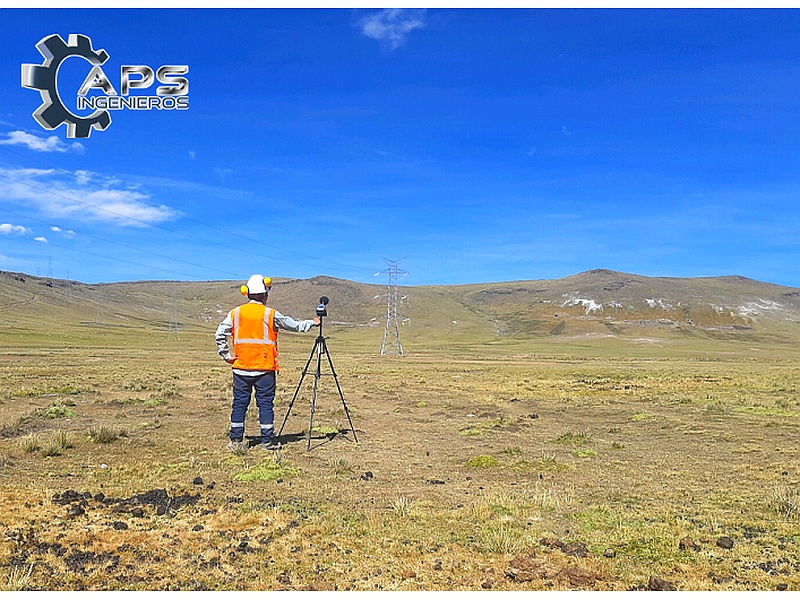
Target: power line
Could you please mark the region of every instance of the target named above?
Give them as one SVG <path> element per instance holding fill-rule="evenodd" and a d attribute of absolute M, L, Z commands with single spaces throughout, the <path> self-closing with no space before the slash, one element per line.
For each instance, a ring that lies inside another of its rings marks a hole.
<path fill-rule="evenodd" d="M 99 206 L 90 203 L 21 181 L 0 173 L 0 177 L 29 187 L 33 189 L 54 195 L 85 206 L 111 214 L 118 218 L 127 219 L 143 225 L 156 228 L 176 235 L 180 235 L 206 243 L 212 244 L 236 251 L 308 267 L 319 268 L 319 266 L 255 252 L 239 247 L 228 245 L 157 225 Z M 348 272 L 372 272 L 372 269 L 329 260 L 272 245 L 261 239 L 255 239 L 236 232 L 232 232 L 211 224 L 183 215 L 183 219 L 228 236 L 236 237 L 261 247 L 269 247 L 279 251 L 295 255 L 329 265 L 337 265 L 342 268 L 328 267 L 332 270 Z M 42 161 L 4 147 L 6 151 L 55 171 L 77 178 L 75 174 Z M 163 210 L 163 207 L 159 207 L 117 190 L 117 194 L 132 200 L 143 206 L 157 210 Z"/>
<path fill-rule="evenodd" d="M 150 265 L 143 265 L 142 263 L 104 255 L 73 247 L 63 245 L 48 241 L 46 245 L 99 258 L 137 266 L 143 266 L 170 274 L 193 279 L 197 278 L 196 275 L 191 275 L 183 272 Z M 110 243 L 118 247 L 128 248 L 142 253 L 204 269 L 209 269 L 206 266 L 165 255 L 160 254 L 119 242 L 88 234 L 81 234 L 82 237 Z M 47 221 L 22 213 L 4 208 L 3 211 L 12 214 L 42 223 L 48 225 Z M 241 276 L 234 273 L 228 272 L 224 272 L 235 277 Z M 48 276 L 52 277 L 51 270 Z M 214 272 L 220 272 L 216 268 Z M 34 243 L 38 243 L 34 239 Z"/>

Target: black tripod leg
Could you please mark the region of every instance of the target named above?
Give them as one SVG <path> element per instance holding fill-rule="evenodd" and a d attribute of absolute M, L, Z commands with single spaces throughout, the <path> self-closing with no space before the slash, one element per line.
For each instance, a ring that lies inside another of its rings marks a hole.
<path fill-rule="evenodd" d="M 307 443 L 307 451 L 310 451 L 311 447 L 311 439 L 316 406 L 316 401 L 318 384 L 321 374 L 321 352 L 320 343 L 324 348 L 324 338 L 318 338 L 315 347 L 317 354 L 316 369 L 314 379 L 311 406 L 311 412 Z"/>
<path fill-rule="evenodd" d="M 323 346 L 335 383 L 346 415 L 350 426 L 350 430 L 352 431 L 355 443 L 358 443 L 356 432 L 352 422 L 348 407 L 345 402 L 344 398 L 333 363 L 325 341 L 323 339 Z"/>
<path fill-rule="evenodd" d="M 279 438 L 285 426 L 289 416 L 294 403 L 297 397 L 303 382 L 305 375 L 307 374 L 308 368 L 314 355 L 316 348 L 316 343 L 312 350 L 308 360 L 305 366 L 300 379 L 288 408 L 282 425 L 278 434 Z"/>

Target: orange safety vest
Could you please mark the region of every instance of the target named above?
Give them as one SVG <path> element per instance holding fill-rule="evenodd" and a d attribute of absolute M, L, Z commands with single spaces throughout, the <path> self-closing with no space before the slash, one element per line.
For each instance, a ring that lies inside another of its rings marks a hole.
<path fill-rule="evenodd" d="M 236 308 L 231 312 L 233 352 L 236 359 L 231 367 L 238 369 L 261 371 L 278 371 L 277 331 L 274 325 L 274 310 L 268 308 L 260 303 L 247 303 Z"/>

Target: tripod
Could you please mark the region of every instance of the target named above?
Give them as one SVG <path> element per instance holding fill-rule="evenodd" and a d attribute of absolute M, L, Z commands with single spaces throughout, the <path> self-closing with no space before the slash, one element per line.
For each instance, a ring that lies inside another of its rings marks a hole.
<path fill-rule="evenodd" d="M 309 372 L 309 367 L 316 354 L 316 368 L 314 374 L 313 390 L 312 394 L 310 424 L 307 439 L 307 451 L 311 451 L 311 437 L 316 407 L 316 401 L 318 382 L 322 375 L 321 371 L 322 355 L 326 356 L 334 380 L 355 441 L 359 442 L 340 386 L 326 342 L 326 338 L 323 335 L 323 318 L 326 314 L 323 309 L 327 302 L 323 302 L 317 312 L 320 319 L 319 332 L 297 387 L 288 408 L 278 435 L 280 437 L 288 419 L 305 377 Z"/>

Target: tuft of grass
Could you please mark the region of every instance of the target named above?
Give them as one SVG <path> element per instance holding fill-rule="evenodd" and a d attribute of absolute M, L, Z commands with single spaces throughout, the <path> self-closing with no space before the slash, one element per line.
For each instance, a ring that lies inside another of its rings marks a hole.
<path fill-rule="evenodd" d="M 499 461 L 492 456 L 484 455 L 480 455 L 473 457 L 466 461 L 466 466 L 472 468 L 479 468 L 484 469 L 497 467 L 499 465 Z"/>
<path fill-rule="evenodd" d="M 74 447 L 70 434 L 68 432 L 61 430 L 56 430 L 51 435 L 49 439 L 43 444 L 41 451 L 44 457 L 61 455 L 65 450 Z"/>
<path fill-rule="evenodd" d="M 338 475 L 344 475 L 353 473 L 353 468 L 348 459 L 342 457 L 338 457 L 332 461 L 331 465 L 334 471 Z"/>
<path fill-rule="evenodd" d="M 120 437 L 124 437 L 126 432 L 103 425 L 90 428 L 88 435 L 90 441 L 97 444 L 105 444 L 112 443 Z"/>
<path fill-rule="evenodd" d="M 771 500 L 771 507 L 779 513 L 789 519 L 798 519 L 800 516 L 800 489 L 793 486 L 782 486 L 774 491 Z"/>
<path fill-rule="evenodd" d="M 518 553 L 524 549 L 531 546 L 533 541 L 518 528 L 505 521 L 497 523 L 493 523 L 485 528 L 480 535 L 480 544 L 485 551 L 496 554 L 510 555 Z"/>
<path fill-rule="evenodd" d="M 31 433 L 19 439 L 18 444 L 19 447 L 24 453 L 29 454 L 39 451 L 41 448 L 41 440 L 39 434 Z"/>
<path fill-rule="evenodd" d="M 391 508 L 393 509 L 395 513 L 404 518 L 410 511 L 413 501 L 412 499 L 402 496 L 398 496 L 392 499 L 391 499 L 389 503 Z"/>
<path fill-rule="evenodd" d="M 23 567 L 14 567 L 9 573 L 5 583 L 0 584 L 0 591 L 26 591 L 30 581 L 34 564 L 29 564 L 27 570 Z"/>

